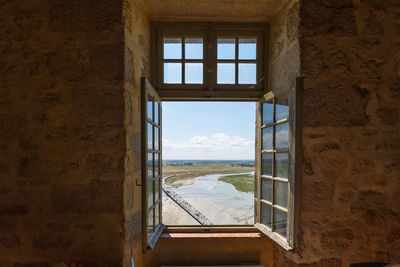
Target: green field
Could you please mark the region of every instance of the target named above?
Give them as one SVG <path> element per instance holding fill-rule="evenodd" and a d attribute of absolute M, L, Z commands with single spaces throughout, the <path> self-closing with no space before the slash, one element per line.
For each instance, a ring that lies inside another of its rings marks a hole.
<path fill-rule="evenodd" d="M 254 161 L 177 161 L 167 160 L 163 162 L 163 177 L 173 175 L 175 175 L 165 181 L 168 185 L 169 184 L 179 185 L 179 183 L 200 176 L 212 174 L 220 174 L 241 173 L 254 171 Z"/>
<path fill-rule="evenodd" d="M 238 174 L 236 175 L 229 175 L 218 178 L 218 180 L 229 183 L 235 186 L 236 190 L 243 192 L 254 192 L 254 175 L 248 174 Z"/>

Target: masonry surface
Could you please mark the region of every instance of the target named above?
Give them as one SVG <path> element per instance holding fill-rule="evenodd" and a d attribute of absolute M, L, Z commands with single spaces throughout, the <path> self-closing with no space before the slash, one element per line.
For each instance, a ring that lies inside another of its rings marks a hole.
<path fill-rule="evenodd" d="M 143 0 L 19 1 L 4 0 L 0 4 L 0 266 L 48 266 L 69 260 L 85 260 L 87 266 L 129 266 L 131 257 L 135 258 L 135 266 L 157 267 L 161 264 L 179 265 L 190 264 L 233 264 L 258 262 L 267 266 L 347 266 L 351 263 L 372 261 L 400 262 L 400 4 L 398 0 L 299 0 L 285 1 L 259 0 L 255 8 L 238 0 L 220 0 L 218 5 L 212 1 L 198 0 L 198 13 L 195 5 L 187 5 L 181 0 L 169 0 L 170 6 L 155 0 L 150 4 Z M 140 149 L 140 76 L 150 77 L 151 20 L 218 20 L 215 14 L 226 14 L 219 20 L 232 21 L 264 21 L 270 24 L 268 79 L 270 90 L 304 73 L 303 155 L 300 206 L 300 231 L 297 237 L 297 250 L 289 253 L 268 238 L 174 239 L 161 239 L 153 251 L 142 254 L 141 219 L 141 189 L 136 182 L 141 178 Z M 274 10 L 263 9 L 268 5 Z"/>

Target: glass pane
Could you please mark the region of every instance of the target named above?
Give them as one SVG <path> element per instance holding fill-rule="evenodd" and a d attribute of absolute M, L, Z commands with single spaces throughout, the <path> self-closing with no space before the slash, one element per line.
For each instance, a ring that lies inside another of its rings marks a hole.
<path fill-rule="evenodd" d="M 256 46 L 257 40 L 255 39 L 239 39 L 239 59 L 254 60 L 256 59 L 256 53 L 257 51 Z"/>
<path fill-rule="evenodd" d="M 274 204 L 282 207 L 287 208 L 288 192 L 288 183 L 279 181 L 274 181 Z"/>
<path fill-rule="evenodd" d="M 188 84 L 202 84 L 203 82 L 203 63 L 186 63 L 185 66 L 185 83 Z"/>
<path fill-rule="evenodd" d="M 155 203 L 158 199 L 159 201 L 159 195 L 160 189 L 159 191 L 160 187 L 159 189 L 160 185 L 160 179 L 156 179 L 155 182 Z"/>
<path fill-rule="evenodd" d="M 262 202 L 261 203 L 261 223 L 264 224 L 270 228 L 271 228 L 271 206 Z"/>
<path fill-rule="evenodd" d="M 152 153 L 148 153 L 147 170 L 147 175 L 148 173 L 147 179 L 152 179 L 153 177 L 153 155 Z"/>
<path fill-rule="evenodd" d="M 154 202 L 153 191 L 154 190 L 153 187 L 153 181 L 151 181 L 147 183 L 147 204 L 148 210 L 152 205 L 153 207 Z"/>
<path fill-rule="evenodd" d="M 276 150 L 281 149 L 288 149 L 289 139 L 289 122 L 277 125 L 276 126 L 276 135 L 275 146 Z"/>
<path fill-rule="evenodd" d="M 160 218 L 159 214 L 160 215 L 159 211 L 160 209 L 159 210 L 159 205 L 156 205 L 155 210 L 155 226 L 159 224 L 160 224 Z"/>
<path fill-rule="evenodd" d="M 154 214 L 154 210 L 153 208 L 150 212 L 149 210 L 148 219 L 148 233 L 151 234 L 154 232 L 154 222 L 153 220 L 154 216 L 153 212 Z M 147 237 L 150 238 L 150 236 Z"/>
<path fill-rule="evenodd" d="M 273 121 L 273 104 L 271 99 L 269 102 L 263 104 L 263 110 L 262 117 L 263 115 L 262 122 L 263 125 L 274 122 Z"/>
<path fill-rule="evenodd" d="M 288 178 L 288 172 L 289 164 L 288 153 L 276 153 L 275 156 L 275 160 L 276 176 L 282 178 Z"/>
<path fill-rule="evenodd" d="M 158 127 L 154 127 L 154 150 L 159 150 L 159 129 Z"/>
<path fill-rule="evenodd" d="M 272 150 L 273 148 L 273 127 L 269 127 L 267 128 L 263 128 L 262 131 L 262 149 L 265 150 Z"/>
<path fill-rule="evenodd" d="M 159 173 L 159 155 L 160 154 L 156 153 L 154 155 L 155 172 L 154 176 L 157 177 L 158 177 Z"/>
<path fill-rule="evenodd" d="M 182 43 L 181 38 L 164 38 L 164 59 L 182 59 Z"/>
<path fill-rule="evenodd" d="M 164 63 L 164 83 L 169 84 L 178 84 L 182 83 L 182 67 L 181 63 Z"/>
<path fill-rule="evenodd" d="M 272 180 L 270 179 L 266 179 L 262 178 L 262 194 L 261 198 L 270 202 L 272 202 Z"/>
<path fill-rule="evenodd" d="M 149 94 L 148 96 L 147 107 L 147 115 L 150 120 L 153 120 L 153 103 L 152 98 Z"/>
<path fill-rule="evenodd" d="M 262 175 L 272 176 L 272 162 L 273 154 L 269 153 L 265 154 L 262 154 Z"/>
<path fill-rule="evenodd" d="M 224 39 L 218 39 L 217 50 L 217 58 L 220 59 L 235 59 L 235 39 L 228 39 L 222 38 Z"/>
<path fill-rule="evenodd" d="M 218 63 L 217 66 L 217 83 L 220 84 L 235 84 L 235 64 L 233 63 Z"/>
<path fill-rule="evenodd" d="M 154 102 L 154 122 L 158 124 L 159 124 L 159 105 L 161 105 L 157 102 Z"/>
<path fill-rule="evenodd" d="M 153 125 L 149 123 L 147 123 L 147 141 L 148 139 L 147 149 L 148 149 L 152 150 L 153 148 Z"/>
<path fill-rule="evenodd" d="M 185 59 L 203 59 L 203 39 L 201 38 L 189 38 L 185 39 Z"/>
<path fill-rule="evenodd" d="M 285 118 L 289 118 L 289 112 L 288 101 L 288 97 L 287 93 L 285 94 L 284 94 L 275 98 L 276 104 L 276 121 L 278 121 Z"/>
<path fill-rule="evenodd" d="M 256 64 L 250 63 L 239 63 L 238 70 L 239 74 L 238 81 L 239 84 L 256 84 Z"/>
<path fill-rule="evenodd" d="M 274 209 L 274 231 L 281 235 L 281 236 L 286 237 L 287 229 L 287 216 L 286 212 L 284 212 L 275 208 Z"/>

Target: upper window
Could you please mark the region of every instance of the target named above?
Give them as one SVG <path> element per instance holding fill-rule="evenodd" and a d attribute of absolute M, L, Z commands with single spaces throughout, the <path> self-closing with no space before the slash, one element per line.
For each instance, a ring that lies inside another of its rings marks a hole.
<path fill-rule="evenodd" d="M 176 99 L 188 100 L 209 98 L 223 100 L 256 100 L 265 93 L 266 83 L 266 50 L 265 41 L 267 33 L 267 25 L 262 23 L 187 23 L 183 24 L 175 23 L 153 23 L 153 83 L 163 100 Z"/>

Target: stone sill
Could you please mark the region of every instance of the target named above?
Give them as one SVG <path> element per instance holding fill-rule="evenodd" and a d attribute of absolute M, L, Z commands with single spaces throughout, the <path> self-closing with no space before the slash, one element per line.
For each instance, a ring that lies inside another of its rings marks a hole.
<path fill-rule="evenodd" d="M 202 239 L 217 238 L 264 238 L 265 236 L 264 234 L 260 233 L 163 233 L 160 238 L 167 239 L 189 239 L 198 238 Z"/>

